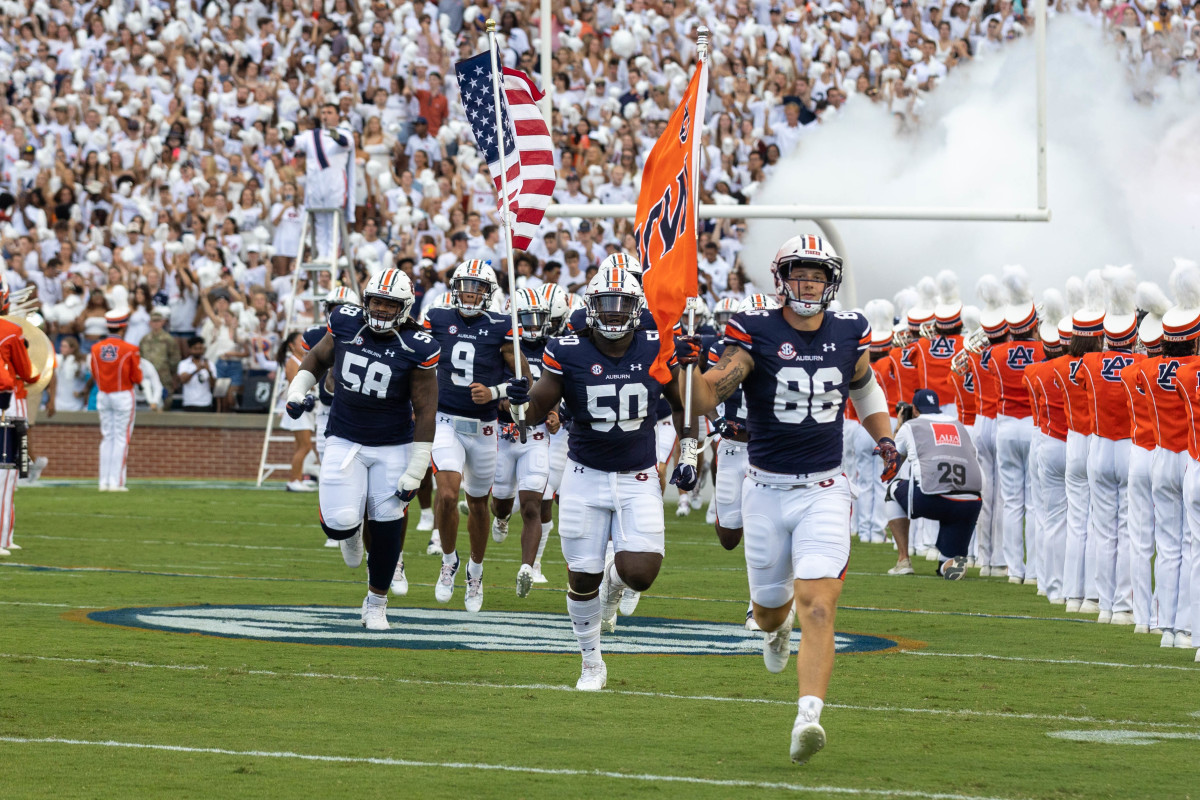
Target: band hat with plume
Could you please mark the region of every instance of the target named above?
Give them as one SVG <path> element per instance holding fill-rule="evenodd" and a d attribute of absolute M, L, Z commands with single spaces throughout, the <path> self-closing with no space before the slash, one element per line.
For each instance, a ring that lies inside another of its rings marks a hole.
<path fill-rule="evenodd" d="M 1171 306 L 1170 300 L 1159 286 L 1153 282 L 1143 281 L 1137 285 L 1135 293 L 1137 308 L 1146 312 L 1138 328 L 1138 339 L 1147 348 L 1154 348 L 1161 345 L 1163 332 L 1162 319 Z"/>
<path fill-rule="evenodd" d="M 1100 269 L 1089 270 L 1083 281 L 1084 297 L 1083 307 L 1075 311 L 1072 316 L 1073 335 L 1084 337 L 1099 337 L 1104 335 L 1104 325 L 1106 294 L 1106 286 Z"/>
<path fill-rule="evenodd" d="M 919 280 L 916 287 L 917 303 L 907 311 L 907 320 L 910 327 L 917 328 L 922 324 L 933 320 L 938 300 L 938 294 L 937 285 L 932 277 L 926 276 Z"/>
<path fill-rule="evenodd" d="M 976 285 L 976 295 L 983 307 L 980 313 L 980 325 L 989 336 L 1000 336 L 1007 330 L 1007 323 L 1005 317 L 1005 311 L 1008 301 L 1008 292 L 1004 285 L 994 275 L 986 274 L 980 278 Z"/>
<path fill-rule="evenodd" d="M 1107 309 L 1103 325 L 1107 344 L 1106 349 L 1123 349 L 1132 347 L 1136 340 L 1138 325 L 1136 299 L 1137 276 L 1131 264 L 1122 266 L 1106 266 L 1102 273 L 1106 285 Z"/>
<path fill-rule="evenodd" d="M 1200 269 L 1195 262 L 1186 259 L 1175 258 L 1175 267 L 1170 276 L 1169 285 L 1177 303 L 1162 316 L 1163 341 L 1181 342 L 1196 338 L 1200 333 Z"/>
<path fill-rule="evenodd" d="M 893 302 L 895 316 L 895 320 L 893 326 L 893 331 L 900 331 L 906 329 L 909 309 L 916 305 L 918 301 L 918 296 L 916 290 L 912 287 L 905 287 L 894 295 Z"/>
<path fill-rule="evenodd" d="M 1005 319 L 1010 333 L 1019 334 L 1032 330 L 1037 321 L 1037 315 L 1026 269 L 1019 265 L 1006 265 L 1002 271 L 1002 279 L 1010 294 L 1010 301 L 1005 313 Z"/>
<path fill-rule="evenodd" d="M 1041 321 L 1039 328 L 1040 339 L 1046 344 L 1057 346 L 1061 344 L 1059 328 L 1059 321 L 1066 315 L 1066 304 L 1061 292 L 1054 288 L 1049 288 L 1043 294 L 1042 304 L 1039 313 Z"/>
<path fill-rule="evenodd" d="M 939 294 L 939 301 L 935 309 L 935 320 L 938 328 L 951 329 L 962 325 L 962 306 L 957 275 L 951 270 L 943 270 L 936 276 L 936 284 Z"/>
<path fill-rule="evenodd" d="M 893 332 L 892 328 L 895 315 L 895 309 L 893 303 L 885 299 L 873 299 L 867 303 L 864 309 L 864 313 L 871 327 L 872 346 L 890 345 L 893 339 Z"/>

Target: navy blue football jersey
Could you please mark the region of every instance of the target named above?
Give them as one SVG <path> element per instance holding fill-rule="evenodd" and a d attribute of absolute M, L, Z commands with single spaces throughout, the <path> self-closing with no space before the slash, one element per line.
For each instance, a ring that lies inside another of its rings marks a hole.
<path fill-rule="evenodd" d="M 728 420 L 735 421 L 745 425 L 747 420 L 746 409 L 743 392 L 740 386 L 718 407 L 719 414 Z M 703 355 L 700 363 L 704 365 L 704 371 L 718 363 L 726 348 L 725 343 L 719 341 L 711 344 L 708 350 L 707 364 Z"/>
<path fill-rule="evenodd" d="M 870 327 L 865 317 L 855 312 L 826 312 L 819 330 L 808 332 L 797 331 L 785 321 L 782 310 L 738 312 L 729 322 L 724 343 L 744 348 L 753 358 L 754 368 L 742 383 L 750 437 L 749 460 L 753 467 L 781 474 L 813 474 L 838 468 L 842 462 L 844 408 L 856 364 L 870 343 Z"/>
<path fill-rule="evenodd" d="M 434 368 L 438 364 L 440 349 L 429 333 L 410 328 L 379 335 L 372 333 L 367 325 L 363 308 L 343 304 L 330 318 L 329 329 L 335 340 L 333 372 L 335 384 L 326 435 L 340 437 L 365 446 L 380 446 L 410 443 L 413 439 L 414 422 L 411 401 L 411 374 L 414 370 Z"/>
<path fill-rule="evenodd" d="M 302 340 L 305 351 L 310 350 L 318 344 L 330 330 L 328 324 L 310 326 L 302 334 Z M 321 402 L 327 406 L 332 404 L 332 393 L 327 389 L 325 379 L 317 384 L 318 396 Z"/>
<path fill-rule="evenodd" d="M 525 357 L 531 372 L 525 376 L 529 381 L 531 387 L 540 376 L 542 369 L 542 359 L 546 341 L 530 342 L 522 340 L 521 345 L 521 354 Z M 498 415 L 500 423 L 510 423 L 514 421 L 507 410 L 499 410 Z M 504 369 L 504 382 L 515 376 L 506 363 Z"/>
<path fill-rule="evenodd" d="M 588 337 L 568 336 L 548 341 L 543 358 L 543 369 L 563 378 L 563 403 L 572 419 L 568 456 L 588 468 L 609 472 L 651 469 L 656 463 L 654 426 L 658 420 L 653 409 L 662 395 L 662 385 L 649 373 L 659 350 L 658 332 L 637 331 L 625 354 L 616 360 L 603 354 Z"/>
<path fill-rule="evenodd" d="M 424 326 L 437 342 L 444 353 L 438 369 L 438 410 L 443 413 L 488 421 L 497 419 L 498 400 L 478 405 L 472 400 L 469 387 L 475 382 L 491 387 L 504 381 L 506 368 L 500 348 L 513 337 L 510 317 L 486 311 L 471 317 L 463 316 L 456 308 L 430 308 L 426 314 Z"/>

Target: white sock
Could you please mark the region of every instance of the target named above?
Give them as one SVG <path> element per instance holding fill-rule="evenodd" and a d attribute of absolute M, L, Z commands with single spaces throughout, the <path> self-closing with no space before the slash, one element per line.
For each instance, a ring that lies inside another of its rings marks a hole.
<path fill-rule="evenodd" d="M 798 701 L 798 714 L 811 722 L 819 722 L 824 703 L 822 699 L 811 695 L 800 697 Z"/>
<path fill-rule="evenodd" d="M 626 585 L 618 573 L 616 566 L 614 562 L 607 571 L 607 576 L 610 586 L 613 587 L 627 588 Z"/>
<path fill-rule="evenodd" d="M 449 553 L 444 553 L 442 558 L 443 564 L 448 565 L 452 565 L 456 562 L 457 558 L 456 550 Z"/>
<path fill-rule="evenodd" d="M 577 600 L 567 596 L 567 605 L 575 635 L 578 640 L 584 664 L 597 665 L 602 662 L 600 646 L 600 601 L 598 596 L 585 600 Z"/>
<path fill-rule="evenodd" d="M 468 578 L 475 579 L 481 579 L 483 570 L 483 566 L 481 563 L 477 563 L 470 559 L 468 561 L 467 572 Z"/>
<path fill-rule="evenodd" d="M 610 538 L 607 544 L 606 549 L 606 561 L 610 559 L 615 559 L 615 548 L 613 542 Z"/>
<path fill-rule="evenodd" d="M 540 564 L 551 532 L 553 529 L 553 522 L 543 522 L 541 525 L 541 536 L 535 560 L 535 564 Z"/>
<path fill-rule="evenodd" d="M 386 606 L 387 602 L 387 595 L 383 594 L 381 595 L 369 590 L 368 592 L 367 599 L 369 604 L 379 606 Z"/>
<path fill-rule="evenodd" d="M 789 614 L 781 625 L 773 631 L 769 631 L 768 633 L 776 633 L 785 629 L 793 626 L 794 621 L 790 613 Z M 794 598 L 788 601 L 789 608 L 793 604 Z"/>

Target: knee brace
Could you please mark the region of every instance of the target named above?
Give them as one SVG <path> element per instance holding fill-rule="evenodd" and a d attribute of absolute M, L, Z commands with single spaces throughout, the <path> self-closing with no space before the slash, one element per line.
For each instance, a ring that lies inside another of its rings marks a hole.
<path fill-rule="evenodd" d="M 328 538 L 341 541 L 351 538 L 358 530 L 357 526 L 350 529 L 339 529 L 330 527 L 323 519 L 320 522 L 322 528 Z"/>

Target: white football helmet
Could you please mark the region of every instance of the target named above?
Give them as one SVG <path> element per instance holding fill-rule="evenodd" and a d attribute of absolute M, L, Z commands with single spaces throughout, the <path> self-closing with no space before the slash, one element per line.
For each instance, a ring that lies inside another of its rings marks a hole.
<path fill-rule="evenodd" d="M 548 312 L 548 318 L 546 330 L 546 336 L 558 335 L 566 324 L 572 310 L 572 306 L 569 298 L 578 296 L 569 294 L 558 283 L 545 283 L 537 289 Z"/>
<path fill-rule="evenodd" d="M 364 290 L 364 309 L 368 324 L 372 331 L 381 333 L 397 329 L 408 319 L 415 300 L 412 283 L 408 276 L 399 269 L 383 270 L 370 278 Z M 399 309 L 393 312 L 386 312 L 371 309 L 371 300 L 374 296 L 399 303 Z"/>
<path fill-rule="evenodd" d="M 449 292 L 453 306 L 465 316 L 475 316 L 490 308 L 493 294 L 498 287 L 496 276 L 489 262 L 480 260 L 471 260 L 462 263 L 455 269 L 450 280 Z M 472 294 L 477 299 L 472 303 L 466 303 L 463 296 L 467 294 Z"/>
<path fill-rule="evenodd" d="M 326 315 L 332 314 L 336 307 L 347 304 L 354 305 L 362 305 L 357 293 L 345 286 L 338 286 L 329 292 L 323 300 Z"/>
<path fill-rule="evenodd" d="M 584 301 L 587 312 L 587 325 L 607 339 L 619 339 L 638 328 L 644 301 L 641 285 L 631 272 L 619 268 L 613 268 L 599 272 L 585 289 Z"/>
<path fill-rule="evenodd" d="M 825 310 L 834 299 L 842 282 L 843 261 L 821 237 L 807 234 L 793 237 L 782 245 L 771 265 L 771 271 L 775 284 L 776 292 L 792 311 L 802 316 L 813 316 Z M 825 286 L 819 300 L 807 301 L 796 296 L 788 279 L 792 270 L 798 268 L 818 268 L 824 271 L 826 276 Z"/>
<path fill-rule="evenodd" d="M 686 330 L 690 310 L 694 309 L 694 323 L 697 330 L 702 327 L 711 323 L 711 314 L 707 305 L 703 299 L 699 297 L 690 297 L 687 298 L 684 310 L 679 321 L 679 325 L 681 329 Z"/>
<path fill-rule="evenodd" d="M 740 310 L 739 302 L 732 298 L 723 298 L 717 302 L 713 312 L 714 324 L 718 328 L 719 332 L 723 332 L 727 323 L 732 316 Z"/>
<path fill-rule="evenodd" d="M 514 295 L 514 299 L 518 323 L 521 329 L 521 336 L 523 340 L 533 342 L 540 341 L 546 337 L 550 319 L 550 310 L 541 294 L 537 290 L 527 288 L 518 290 Z"/>
<path fill-rule="evenodd" d="M 779 309 L 780 305 L 776 297 L 761 293 L 757 293 L 748 296 L 739 303 L 737 307 L 737 312 L 754 311 L 761 311 Z"/>
<path fill-rule="evenodd" d="M 609 269 L 616 268 L 622 269 L 632 274 L 639 283 L 642 281 L 643 268 L 639 260 L 631 254 L 620 252 L 608 256 L 601 263 L 598 269 L 598 273 L 602 273 Z"/>

